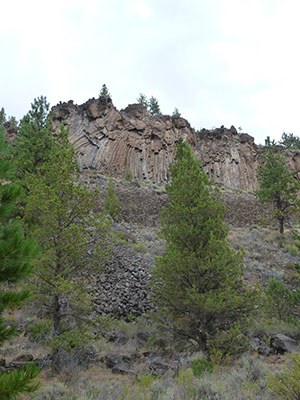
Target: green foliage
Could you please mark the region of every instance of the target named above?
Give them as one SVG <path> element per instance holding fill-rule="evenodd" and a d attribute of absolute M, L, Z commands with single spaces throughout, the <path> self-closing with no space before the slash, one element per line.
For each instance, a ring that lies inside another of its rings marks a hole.
<path fill-rule="evenodd" d="M 141 104 L 146 108 L 148 109 L 148 101 L 146 96 L 142 93 L 141 92 L 138 98 L 137 97 L 137 101 L 140 105 Z"/>
<path fill-rule="evenodd" d="M 35 342 L 48 345 L 51 340 L 52 336 L 52 324 L 50 320 L 41 320 L 43 321 L 34 322 L 30 323 L 26 328 L 25 331 L 28 336 L 28 337 L 31 342 Z"/>
<path fill-rule="evenodd" d="M 107 84 L 103 84 L 101 90 L 99 94 L 99 98 L 102 98 L 107 100 L 112 98 L 111 97 L 111 96 L 106 85 Z"/>
<path fill-rule="evenodd" d="M 264 203 L 270 203 L 274 209 L 274 217 L 278 223 L 280 233 L 284 233 L 284 224 L 292 210 L 295 211 L 298 206 L 298 201 L 297 196 L 299 189 L 299 181 L 296 180 L 286 164 L 283 156 L 276 151 L 273 147 L 270 147 L 265 150 L 264 157 L 264 163 L 258 170 L 257 178 L 260 184 L 260 188 L 256 193 L 259 199 Z"/>
<path fill-rule="evenodd" d="M 236 356 L 240 354 L 246 350 L 248 345 L 248 341 L 241 328 L 240 324 L 232 325 L 226 330 L 219 329 L 213 336 L 209 337 L 208 341 L 208 345 L 210 350 L 210 357 L 216 365 L 229 361 L 232 356 Z"/>
<path fill-rule="evenodd" d="M 166 187 L 169 198 L 169 206 L 162 212 L 162 235 L 166 242 L 166 251 L 164 255 L 156 260 L 156 266 L 153 271 L 152 278 L 153 299 L 161 319 L 178 336 L 193 339 L 205 350 L 209 350 L 207 344 L 208 337 L 214 336 L 220 330 L 229 330 L 232 323 L 244 320 L 245 316 L 253 307 L 253 293 L 246 291 L 243 286 L 242 277 L 242 258 L 240 253 L 235 253 L 229 246 L 226 239 L 227 230 L 224 224 L 224 205 L 219 201 L 218 193 L 207 176 L 201 169 L 190 148 L 186 143 L 180 141 L 177 146 L 175 163 L 171 167 L 172 183 Z"/>
<path fill-rule="evenodd" d="M 300 138 L 292 133 L 283 133 L 281 137 L 281 141 L 278 143 L 280 144 L 286 148 L 290 150 L 299 150 L 300 148 Z"/>
<path fill-rule="evenodd" d="M 148 110 L 151 115 L 160 115 L 161 113 L 158 101 L 155 97 L 151 96 L 148 103 Z"/>
<path fill-rule="evenodd" d="M 300 396 L 300 353 L 295 353 L 290 356 L 290 364 L 283 368 L 281 372 L 270 375 L 267 378 L 268 384 L 270 389 L 277 395 L 279 399 L 286 400 L 299 400 Z"/>
<path fill-rule="evenodd" d="M 137 242 L 130 245 L 130 247 L 134 249 L 139 253 L 145 254 L 147 251 L 146 247 L 145 246 L 141 241 L 137 241 Z"/>
<path fill-rule="evenodd" d="M 53 340 L 59 343 L 58 337 L 82 324 L 86 324 L 92 309 L 92 304 L 88 295 L 77 278 L 81 271 L 91 271 L 102 266 L 109 254 L 109 245 L 110 239 L 109 230 L 111 223 L 102 215 L 93 213 L 96 194 L 88 191 L 78 180 L 78 171 L 73 147 L 68 140 L 68 132 L 62 127 L 56 142 L 52 147 L 47 160 L 35 173 L 27 174 L 26 181 L 28 191 L 27 202 L 24 212 L 24 218 L 26 222 L 34 231 L 41 249 L 41 253 L 38 259 L 33 286 L 33 290 L 42 309 L 48 310 L 48 317 L 52 320 Z M 55 372 L 59 371 L 59 364 L 56 359 Z"/>
<path fill-rule="evenodd" d="M 40 370 L 33 364 L 29 364 L 23 369 L 16 369 L 10 372 L 0 374 L 0 398 L 4 400 L 14 400 L 19 398 L 20 394 L 24 393 L 28 394 L 34 392 L 38 389 L 39 385 L 34 381 L 38 374 Z"/>
<path fill-rule="evenodd" d="M 12 289 L 7 290 L 5 283 L 15 283 L 25 278 L 31 271 L 32 266 L 31 262 L 36 253 L 36 247 L 34 242 L 25 236 L 21 225 L 14 217 L 14 212 L 17 201 L 21 193 L 20 188 L 13 183 L 14 175 L 14 167 L 9 160 L 9 149 L 8 144 L 4 141 L 3 131 L 0 132 L 0 266 L 0 283 L 1 287 L 0 298 L 0 345 L 16 332 L 14 328 L 6 325 L 2 314 L 7 309 L 19 306 L 21 302 L 29 296 L 28 291 L 16 291 Z M 0 373 L 0 399 L 14 399 L 18 398 L 19 393 L 25 393 L 30 392 L 36 389 L 36 384 L 32 383 L 32 379 L 36 377 L 38 370 L 33 366 L 29 366 L 24 370 L 17 370 L 7 373 Z"/>
<path fill-rule="evenodd" d="M 179 371 L 179 373 L 177 379 L 176 378 L 178 385 L 178 392 L 179 392 L 182 399 L 185 400 L 192 399 L 196 397 L 197 391 L 195 385 L 195 380 L 194 375 L 192 369 L 191 370 L 190 368 L 183 371 Z"/>
<path fill-rule="evenodd" d="M 106 197 L 105 195 L 104 202 L 104 211 L 106 215 L 110 215 L 114 221 L 116 221 L 121 211 L 121 208 L 120 203 L 117 196 L 116 195 L 112 179 L 109 179 L 108 183 Z"/>
<path fill-rule="evenodd" d="M 272 316 L 274 316 L 280 320 L 285 320 L 287 321 L 295 319 L 299 319 L 300 301 L 300 289 L 292 290 L 287 287 L 283 282 L 277 279 L 272 279 L 269 283 L 266 289 L 266 308 L 268 312 Z"/>
<path fill-rule="evenodd" d="M 130 170 L 128 169 L 125 170 L 125 175 L 124 177 L 126 182 L 130 183 L 131 181 L 132 183 L 133 177 L 133 176 Z"/>
<path fill-rule="evenodd" d="M 1 126 L 3 127 L 6 121 L 6 116 L 5 109 L 2 107 L 0 111 L 0 128 Z"/>
<path fill-rule="evenodd" d="M 47 101 L 46 97 L 42 96 L 35 99 L 31 106 L 31 110 L 24 116 L 20 122 L 18 133 L 16 141 L 15 154 L 19 178 L 23 179 L 26 173 L 31 173 L 36 171 L 48 158 L 49 152 L 53 143 L 54 137 L 51 133 L 52 128 L 51 121 L 49 114 L 49 109 L 50 105 Z"/>
<path fill-rule="evenodd" d="M 181 117 L 181 113 L 179 111 L 177 107 L 176 106 L 172 114 L 172 115 L 174 118 L 178 118 Z"/>
<path fill-rule="evenodd" d="M 195 377 L 199 378 L 200 377 L 205 373 L 212 373 L 214 369 L 214 365 L 212 362 L 212 361 L 205 359 L 196 359 L 191 362 L 191 368 Z"/>
<path fill-rule="evenodd" d="M 276 145 L 276 143 L 274 139 L 271 140 L 269 136 L 267 136 L 267 138 L 265 140 L 265 146 L 268 148 L 274 148 Z"/>

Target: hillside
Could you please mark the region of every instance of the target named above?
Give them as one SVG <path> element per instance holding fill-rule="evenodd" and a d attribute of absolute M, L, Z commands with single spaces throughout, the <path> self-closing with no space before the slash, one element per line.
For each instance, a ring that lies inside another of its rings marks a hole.
<path fill-rule="evenodd" d="M 238 133 L 234 127 L 195 131 L 184 118 L 159 115 L 152 117 L 141 104 L 133 104 L 120 111 L 116 109 L 110 99 L 90 99 L 80 106 L 71 102 L 58 104 L 51 109 L 55 131 L 59 133 L 59 126 L 63 123 L 69 127 L 69 138 L 76 148 L 81 179 L 88 187 L 99 191 L 95 208 L 101 211 L 110 178 L 121 207 L 120 214 L 111 227 L 114 237 L 112 254 L 104 269 L 93 273 L 82 270 L 76 278 L 92 296 L 95 307 L 93 319 L 97 321 L 87 342 L 74 345 L 67 349 L 60 349 L 63 368 L 59 375 L 53 376 L 50 371 L 51 359 L 51 337 L 49 321 L 44 316 L 36 315 L 35 298 L 27 306 L 25 312 L 17 310 L 5 316 L 14 323 L 21 335 L 3 347 L 1 367 L 4 372 L 20 368 L 28 361 L 34 360 L 41 368 L 42 389 L 30 398 L 36 400 L 114 400 L 156 399 L 167 400 L 276 399 L 267 382 L 266 375 L 289 365 L 287 354 L 298 354 L 300 334 L 299 324 L 277 316 L 285 296 L 272 303 L 266 298 L 265 288 L 273 278 L 285 283 L 290 291 L 299 288 L 300 243 L 297 216 L 289 225 L 283 237 L 277 232 L 271 217 L 272 211 L 257 200 L 255 194 L 258 184 L 256 176 L 258 167 L 262 162 L 262 147 L 255 144 L 253 138 L 245 133 Z M 234 338 L 233 345 L 243 349 L 243 356 L 224 356 L 216 352 L 208 360 L 193 340 L 187 339 L 174 343 L 172 331 L 160 333 L 151 298 L 149 281 L 156 258 L 165 252 L 165 244 L 160 234 L 160 212 L 168 203 L 165 185 L 170 182 L 169 167 L 174 159 L 174 149 L 179 138 L 185 138 L 205 170 L 217 184 L 225 207 L 225 220 L 229 230 L 228 241 L 231 247 L 243 253 L 243 280 L 248 288 L 257 290 L 256 312 L 242 336 Z M 290 167 L 297 176 L 300 169 L 300 152 L 286 152 Z"/>

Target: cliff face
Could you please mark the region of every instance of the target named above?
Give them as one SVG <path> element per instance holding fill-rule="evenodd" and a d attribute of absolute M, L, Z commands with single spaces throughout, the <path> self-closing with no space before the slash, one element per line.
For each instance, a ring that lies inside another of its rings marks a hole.
<path fill-rule="evenodd" d="M 159 116 L 151 116 L 141 104 L 133 104 L 120 111 L 115 108 L 109 98 L 92 99 L 81 105 L 76 105 L 71 102 L 59 104 L 52 109 L 54 124 L 57 129 L 60 123 L 67 123 L 70 128 L 70 140 L 75 146 L 79 154 L 78 161 L 82 169 L 95 170 L 101 173 L 123 178 L 129 175 L 136 181 L 160 185 L 168 181 L 168 169 L 173 160 L 175 145 L 179 138 L 184 138 L 191 146 L 203 167 L 215 181 L 233 189 L 253 190 L 257 188 L 256 169 L 259 161 L 259 153 L 252 137 L 246 134 L 237 134 L 235 128 L 227 129 L 223 127 L 211 131 L 205 130 L 196 133 L 187 121 L 181 117 Z"/>

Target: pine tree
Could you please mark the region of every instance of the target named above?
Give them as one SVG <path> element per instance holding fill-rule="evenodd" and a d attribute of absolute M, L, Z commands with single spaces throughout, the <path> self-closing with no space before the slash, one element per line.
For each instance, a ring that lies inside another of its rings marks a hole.
<path fill-rule="evenodd" d="M 142 105 L 147 109 L 148 109 L 148 101 L 146 96 L 142 93 L 141 92 L 138 98 L 137 97 L 137 102 Z"/>
<path fill-rule="evenodd" d="M 286 149 L 293 150 L 299 150 L 300 148 L 300 138 L 292 133 L 286 133 L 284 132 L 281 137 L 280 145 L 284 146 Z"/>
<path fill-rule="evenodd" d="M 6 116 L 5 109 L 2 107 L 0 111 L 0 128 L 1 126 L 3 127 L 6 121 Z"/>
<path fill-rule="evenodd" d="M 31 173 L 34 171 L 47 160 L 48 154 L 53 142 L 53 135 L 51 134 L 52 128 L 52 123 L 49 114 L 49 109 L 50 105 L 47 101 L 46 97 L 42 96 L 33 101 L 31 105 L 31 110 L 24 116 L 20 122 L 16 143 L 15 154 L 19 178 L 22 179 L 26 173 Z"/>
<path fill-rule="evenodd" d="M 274 210 L 274 217 L 277 221 L 279 231 L 282 235 L 284 232 L 284 225 L 288 219 L 291 212 L 296 211 L 299 206 L 298 193 L 300 186 L 299 181 L 295 178 L 285 162 L 284 156 L 278 153 L 277 148 L 273 146 L 269 146 L 265 148 L 264 159 L 264 164 L 258 169 L 257 176 L 260 184 L 260 188 L 256 193 L 259 199 L 264 203 L 268 203 L 272 205 Z"/>
<path fill-rule="evenodd" d="M 52 369 L 55 374 L 61 370 L 62 364 L 60 355 L 62 348 L 67 348 L 74 345 L 74 341 L 81 339 L 88 324 L 92 305 L 78 278 L 81 270 L 85 271 L 99 268 L 108 257 L 109 243 L 109 221 L 101 215 L 93 213 L 95 198 L 79 181 L 74 149 L 69 142 L 67 132 L 63 127 L 56 144 L 52 147 L 48 160 L 43 164 L 37 172 L 27 176 L 27 183 L 29 192 L 25 209 L 25 219 L 29 226 L 34 227 L 34 231 L 41 249 L 41 253 L 35 273 L 36 278 L 34 284 L 35 290 L 41 309 L 47 310 L 47 315 L 52 321 L 53 348 L 52 353 Z"/>
<path fill-rule="evenodd" d="M 99 95 L 99 98 L 104 98 L 102 99 L 110 100 L 111 98 L 111 96 L 106 85 L 107 84 L 103 84 Z"/>
<path fill-rule="evenodd" d="M 169 197 L 169 206 L 162 212 L 162 235 L 166 242 L 166 249 L 165 254 L 157 259 L 152 278 L 153 299 L 157 307 L 158 313 L 163 323 L 168 325 L 176 336 L 195 340 L 203 350 L 208 350 L 208 341 L 222 330 L 229 330 L 232 325 L 245 318 L 245 314 L 252 306 L 249 294 L 244 290 L 242 280 L 242 261 L 241 254 L 234 252 L 227 243 L 227 230 L 224 224 L 224 207 L 218 198 L 218 194 L 207 175 L 201 169 L 199 163 L 193 155 L 189 146 L 181 140 L 177 145 L 175 162 L 171 167 L 171 182 L 167 187 L 167 193 Z"/>
<path fill-rule="evenodd" d="M 31 271 L 32 266 L 31 262 L 36 253 L 36 247 L 33 241 L 25 236 L 22 228 L 20 224 L 14 217 L 14 212 L 17 201 L 21 193 L 21 189 L 11 181 L 14 179 L 14 168 L 10 160 L 8 144 L 4 141 L 4 133 L 2 130 L 0 133 L 0 263 L 1 267 L 0 274 L 0 282 L 2 289 L 0 295 L 0 344 L 12 336 L 15 332 L 14 328 L 7 326 L 3 317 L 3 312 L 7 309 L 19 306 L 22 301 L 28 297 L 29 293 L 26 291 L 7 290 L 5 284 L 10 283 L 15 283 L 25 278 Z M 24 370 L 14 371 L 7 373 L 0 373 L 0 399 L 16 399 L 20 393 L 28 393 L 35 390 L 38 386 L 32 381 L 38 375 L 38 369 L 34 366 L 29 366 Z"/>
<path fill-rule="evenodd" d="M 151 115 L 160 115 L 161 113 L 158 101 L 155 97 L 152 96 L 149 100 L 148 105 L 148 110 Z"/>
<path fill-rule="evenodd" d="M 177 107 L 176 106 L 172 114 L 172 115 L 174 118 L 178 118 L 181 117 L 181 113 L 179 111 Z"/>

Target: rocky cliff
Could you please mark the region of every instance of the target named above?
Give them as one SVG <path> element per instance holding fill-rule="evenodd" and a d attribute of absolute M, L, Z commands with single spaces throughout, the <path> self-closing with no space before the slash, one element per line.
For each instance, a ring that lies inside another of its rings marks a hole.
<path fill-rule="evenodd" d="M 165 184 L 168 180 L 168 169 L 173 160 L 175 145 L 179 138 L 183 138 L 189 142 L 197 157 L 201 162 L 203 167 L 215 181 L 233 189 L 253 190 L 257 188 L 256 169 L 259 162 L 259 150 L 252 137 L 246 134 L 238 134 L 234 127 L 227 129 L 223 127 L 212 130 L 203 130 L 197 133 L 184 118 L 167 116 L 151 116 L 141 104 L 133 104 L 120 111 L 116 109 L 110 99 L 101 98 L 90 100 L 81 105 L 76 105 L 71 101 L 67 103 L 61 103 L 51 109 L 56 128 L 62 123 L 68 124 L 70 128 L 70 139 L 78 151 L 78 160 L 82 170 L 91 170 L 121 178 L 130 177 L 135 181 L 149 183 L 159 186 Z"/>

